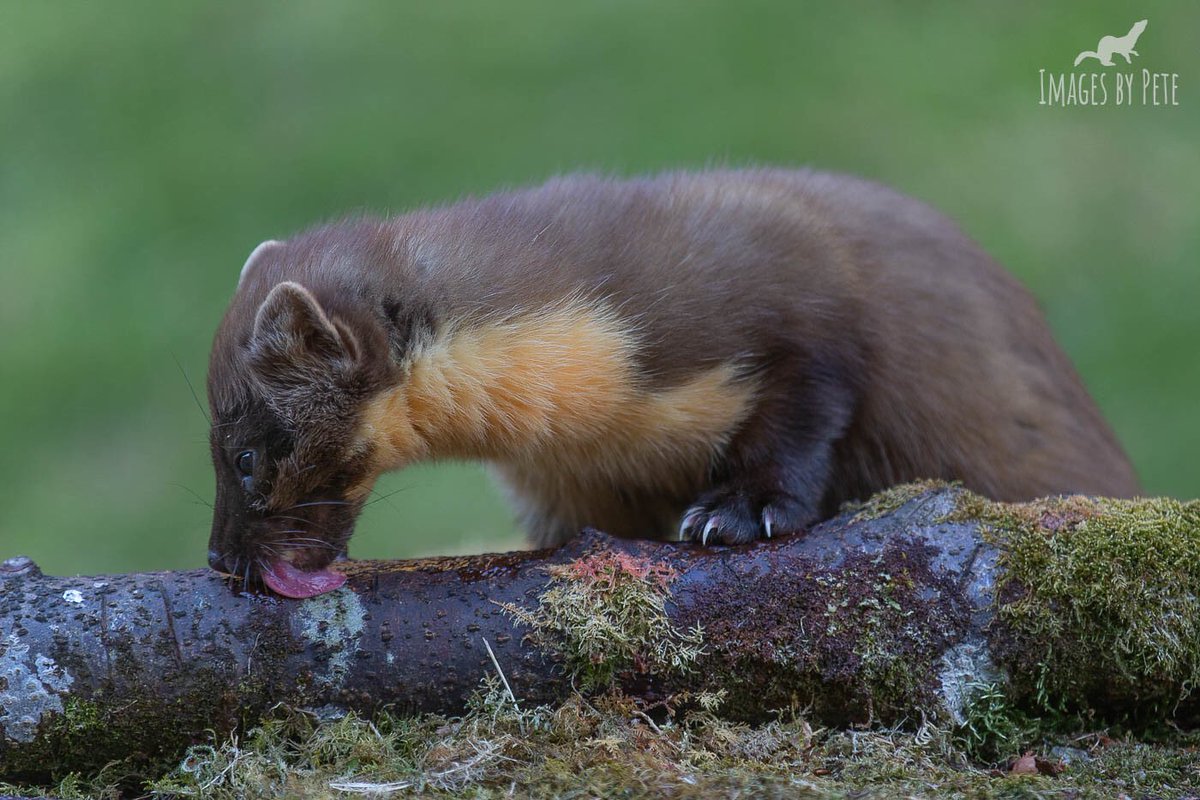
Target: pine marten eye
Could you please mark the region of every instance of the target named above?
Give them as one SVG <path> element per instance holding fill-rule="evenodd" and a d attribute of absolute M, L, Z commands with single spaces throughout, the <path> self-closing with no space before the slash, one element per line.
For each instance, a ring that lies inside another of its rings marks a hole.
<path fill-rule="evenodd" d="M 242 477 L 242 487 L 248 491 L 252 490 L 254 468 L 256 457 L 255 451 L 251 450 L 246 450 L 238 454 L 235 459 L 235 467 Z"/>

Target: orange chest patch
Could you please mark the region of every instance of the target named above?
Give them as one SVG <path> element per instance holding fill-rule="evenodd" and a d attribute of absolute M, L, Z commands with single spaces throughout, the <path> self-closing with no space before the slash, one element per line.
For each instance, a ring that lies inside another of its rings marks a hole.
<path fill-rule="evenodd" d="M 707 463 L 720 452 L 750 411 L 755 387 L 732 363 L 708 369 L 673 387 L 648 389 L 638 372 L 636 333 L 611 310 L 593 303 L 575 302 L 492 322 L 453 326 L 413 354 L 402 383 L 373 400 L 365 410 L 360 436 L 375 445 L 381 471 L 425 459 L 461 458 L 532 464 L 549 461 L 588 472 L 624 474 Z"/>

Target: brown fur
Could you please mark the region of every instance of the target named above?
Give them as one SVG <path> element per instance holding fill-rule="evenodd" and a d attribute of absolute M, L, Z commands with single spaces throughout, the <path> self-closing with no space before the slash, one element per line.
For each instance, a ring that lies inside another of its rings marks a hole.
<path fill-rule="evenodd" d="M 289 505 L 329 501 L 310 534 L 341 549 L 360 506 L 379 472 L 423 460 L 464 458 L 488 461 L 508 487 L 535 542 L 555 544 L 587 524 L 623 535 L 685 535 L 731 542 L 804 527 L 839 504 L 901 481 L 929 477 L 956 479 L 997 499 L 1016 500 L 1065 491 L 1127 496 L 1139 491 L 1131 467 L 1027 293 L 941 214 L 901 194 L 857 179 L 820 173 L 761 170 L 668 175 L 625 181 L 572 175 L 537 187 L 384 220 L 358 220 L 326 226 L 255 251 L 215 340 L 209 382 L 219 483 L 213 550 L 235 561 L 278 539 L 271 518 Z M 249 492 L 231 464 L 247 446 L 263 455 Z M 327 557 L 296 546 L 297 563 L 317 565 Z"/>

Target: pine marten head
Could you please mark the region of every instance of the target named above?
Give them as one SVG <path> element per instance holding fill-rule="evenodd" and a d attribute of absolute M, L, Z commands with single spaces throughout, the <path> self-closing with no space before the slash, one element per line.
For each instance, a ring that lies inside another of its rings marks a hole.
<path fill-rule="evenodd" d="M 350 307 L 341 310 L 321 301 L 318 288 L 276 278 L 289 256 L 286 245 L 270 242 L 256 250 L 244 268 L 242 281 L 215 338 L 207 381 L 212 421 L 211 450 L 217 482 L 209 561 L 214 570 L 262 581 L 285 596 L 310 596 L 340 585 L 342 577 L 326 568 L 343 552 L 375 475 L 373 443 L 355 436 L 363 403 L 391 381 L 386 339 L 377 322 Z"/>

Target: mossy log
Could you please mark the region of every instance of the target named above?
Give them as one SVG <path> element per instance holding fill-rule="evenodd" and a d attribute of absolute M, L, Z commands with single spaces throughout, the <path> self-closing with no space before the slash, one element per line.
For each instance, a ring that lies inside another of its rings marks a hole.
<path fill-rule="evenodd" d="M 302 602 L 249 591 L 206 570 L 93 577 L 45 577 L 26 559 L 10 559 L 0 570 L 0 778 L 29 778 L 95 768 L 115 759 L 174 759 L 187 745 L 253 723 L 280 703 L 299 708 L 457 712 L 486 677 L 501 675 L 519 704 L 559 701 L 572 692 L 618 687 L 647 704 L 720 703 L 724 715 L 760 719 L 780 709 L 806 709 L 811 718 L 833 724 L 932 718 L 963 726 L 1002 727 L 1012 715 L 1082 713 L 1193 722 L 1200 707 L 1189 691 L 1200 678 L 1200 503 L 1062 498 L 1021 505 L 994 504 L 958 488 L 929 483 L 894 489 L 801 535 L 732 548 L 615 539 L 589 531 L 559 550 L 400 562 L 347 562 L 345 588 Z"/>

